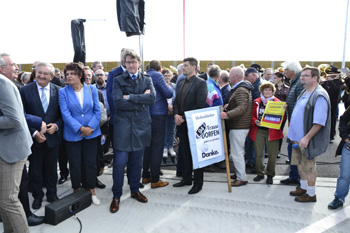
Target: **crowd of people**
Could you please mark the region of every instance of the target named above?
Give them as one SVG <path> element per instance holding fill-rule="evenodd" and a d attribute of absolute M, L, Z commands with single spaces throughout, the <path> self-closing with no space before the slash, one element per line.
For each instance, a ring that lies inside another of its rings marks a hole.
<path fill-rule="evenodd" d="M 111 213 L 118 212 L 123 188 L 125 170 L 132 197 L 143 204 L 149 201 L 139 190 L 149 182 L 152 188 L 162 188 L 170 183 L 160 179 L 162 158 L 177 157 L 176 175 L 183 178 L 172 187 L 192 186 L 187 194 L 196 194 L 203 189 L 205 168 L 193 169 L 191 152 L 185 115 L 186 111 L 219 106 L 224 106 L 219 118 L 225 121 L 229 151 L 234 167 L 232 186 L 239 187 L 248 183 L 247 171 L 255 173 L 254 183 L 266 179 L 267 184 L 272 185 L 275 174 L 276 161 L 279 156 L 284 137 L 283 128 L 288 125 L 288 157 L 290 165 L 289 177 L 280 183 L 287 185 L 297 185 L 296 190 L 290 192 L 297 202 L 316 202 L 316 160 L 334 140 L 338 106 L 343 89 L 343 102 L 347 108 L 350 101 L 348 89 L 350 83 L 339 69 L 330 65 L 324 65 L 317 68 L 308 66 L 303 68 L 298 61 L 285 61 L 278 69 L 262 68 L 256 64 L 246 69 L 243 65 L 223 71 L 217 64 L 208 63 L 206 73 L 200 73 L 199 61 L 192 57 L 185 58 L 177 68 L 162 67 L 161 61 L 153 60 L 147 65 L 146 72 L 141 72 L 141 58 L 134 50 L 125 48 L 120 53 L 120 66 L 106 73 L 100 61 L 93 62 L 91 68 L 80 63 L 67 63 L 62 71 L 43 61 L 34 62 L 32 72 L 21 72 L 9 54 L 0 53 L 0 139 L 3 145 L 0 149 L 0 209 L 5 232 L 30 232 L 28 227 L 44 223 L 44 217 L 33 214 L 30 209 L 28 193 L 32 193 L 34 200 L 31 207 L 39 210 L 45 197 L 48 202 L 58 201 L 57 184 L 64 184 L 70 176 L 73 193 L 83 188 L 91 192 L 91 200 L 94 205 L 101 205 L 94 189 L 106 187 L 98 178 L 104 171 L 103 155 L 113 146 L 113 179 Z M 336 153 L 342 155 L 335 199 L 327 206 L 333 210 L 342 206 L 349 191 L 350 179 L 349 169 L 350 139 L 350 111 L 348 108 L 340 118 L 339 129 L 342 140 Z M 284 107 L 286 111 L 279 129 L 264 127 L 261 122 L 268 102 L 282 102 L 286 103 Z M 175 137 L 180 141 L 177 154 L 173 147 Z M 25 165 L 28 156 L 29 170 Z M 267 157 L 266 170 L 263 160 Z M 58 177 L 57 160 L 60 172 Z"/>

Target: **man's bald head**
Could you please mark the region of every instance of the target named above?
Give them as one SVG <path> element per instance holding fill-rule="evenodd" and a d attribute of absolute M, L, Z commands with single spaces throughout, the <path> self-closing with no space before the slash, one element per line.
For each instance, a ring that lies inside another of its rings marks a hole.
<path fill-rule="evenodd" d="M 242 68 L 238 66 L 237 67 L 233 67 L 230 71 L 230 75 L 229 77 L 231 85 L 234 85 L 239 82 L 243 80 L 244 76 L 244 72 Z"/>

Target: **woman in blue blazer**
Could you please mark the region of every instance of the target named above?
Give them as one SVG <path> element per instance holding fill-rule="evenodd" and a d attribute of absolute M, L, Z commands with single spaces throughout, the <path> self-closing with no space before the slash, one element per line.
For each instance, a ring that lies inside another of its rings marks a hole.
<path fill-rule="evenodd" d="M 59 90 L 59 102 L 64 124 L 63 136 L 66 142 L 67 153 L 70 167 L 72 188 L 73 188 L 75 193 L 81 186 L 81 169 L 83 165 L 86 179 L 85 188 L 91 192 L 93 205 L 99 205 L 100 201 L 97 197 L 94 190 L 96 182 L 96 171 L 97 139 L 99 135 L 101 135 L 99 124 L 101 116 L 101 111 L 98 99 L 97 89 L 93 86 L 84 84 L 85 76 L 83 68 L 80 64 L 71 62 L 67 64 L 64 69 L 64 73 L 68 83 L 66 87 Z"/>

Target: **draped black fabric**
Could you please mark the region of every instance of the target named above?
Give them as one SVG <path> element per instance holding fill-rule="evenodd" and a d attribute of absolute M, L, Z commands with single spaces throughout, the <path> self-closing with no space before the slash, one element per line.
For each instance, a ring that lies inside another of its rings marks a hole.
<path fill-rule="evenodd" d="M 119 27 L 121 31 L 125 31 L 127 37 L 135 35 L 139 35 L 144 34 L 144 29 L 145 21 L 144 23 L 145 9 L 145 1 L 143 0 L 117 0 L 117 11 L 118 21 Z"/>
<path fill-rule="evenodd" d="M 71 29 L 73 45 L 75 54 L 74 55 L 73 62 L 82 62 L 85 66 L 86 62 L 86 55 L 85 38 L 84 25 L 83 23 L 87 20 L 83 19 L 76 19 L 71 21 Z"/>

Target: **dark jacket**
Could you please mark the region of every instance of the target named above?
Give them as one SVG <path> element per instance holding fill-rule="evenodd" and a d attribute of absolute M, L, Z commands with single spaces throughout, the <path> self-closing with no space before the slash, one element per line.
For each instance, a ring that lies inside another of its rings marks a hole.
<path fill-rule="evenodd" d="M 288 95 L 286 101 L 288 107 L 287 108 L 287 114 L 289 121 L 290 121 L 293 110 L 298 98 L 298 97 L 300 94 L 304 89 L 304 88 L 301 83 L 300 77 L 301 75 L 301 71 L 296 77 L 294 80 L 291 80 L 291 83 Z"/>
<path fill-rule="evenodd" d="M 138 77 L 136 81 L 132 80 L 128 72 L 124 72 L 113 79 L 113 98 L 116 109 L 115 113 L 116 115 L 114 119 L 114 148 L 115 150 L 131 152 L 143 149 L 146 146 L 150 146 L 151 132 L 151 119 L 149 111 L 149 106 L 154 104 L 156 95 L 155 90 L 153 86 L 151 77 L 150 77 L 139 72 Z M 148 94 L 143 94 L 148 88 L 152 92 Z M 129 95 L 129 99 L 124 99 L 122 95 Z"/>
<path fill-rule="evenodd" d="M 114 77 L 115 77 L 123 73 L 124 72 L 122 67 L 120 66 L 110 71 L 108 75 L 107 82 L 107 98 L 110 110 L 110 124 L 112 125 L 114 124 L 115 108 L 114 102 L 113 99 L 113 83 Z"/>
<path fill-rule="evenodd" d="M 229 84 L 227 84 L 221 88 L 222 96 L 223 101 L 224 105 L 228 103 L 230 98 L 230 94 L 231 88 Z"/>
<path fill-rule="evenodd" d="M 254 88 L 252 91 L 252 105 L 254 102 L 254 100 L 260 97 L 260 93 L 259 88 L 262 83 L 261 78 L 257 78 L 257 80 L 252 84 Z"/>
<path fill-rule="evenodd" d="M 343 146 L 344 146 L 346 138 L 350 138 L 350 124 L 349 126 L 350 118 L 350 108 L 347 108 L 343 115 L 340 117 L 339 124 L 339 128 L 338 126 L 339 131 L 339 135 L 341 138 L 342 139 L 337 148 L 335 156 L 340 155 L 341 155 Z"/>
<path fill-rule="evenodd" d="M 208 91 L 206 81 L 196 76 L 192 76 L 191 79 L 193 79 L 191 83 L 187 93 L 182 93 L 183 86 L 185 82 L 186 79 L 184 79 L 179 83 L 176 91 L 176 95 L 173 106 L 174 111 L 174 115 L 176 114 L 181 115 L 185 120 L 185 116 L 180 113 L 187 111 L 205 108 L 207 95 Z M 181 98 L 181 94 L 185 94 L 184 102 L 182 106 L 182 109 L 179 109 L 180 102 Z M 183 130 L 187 130 L 187 125 L 185 121 L 184 123 L 179 126 L 181 127 L 177 127 L 178 129 Z"/>
<path fill-rule="evenodd" d="M 29 114 L 40 117 L 46 124 L 55 123 L 58 127 L 58 131 L 57 131 L 51 135 L 47 133 L 45 135 L 47 143 L 50 148 L 58 146 L 61 144 L 62 138 L 63 121 L 62 118 L 59 103 L 59 91 L 60 87 L 50 83 L 50 98 L 48 107 L 46 113 L 44 111 L 39 94 L 36 82 L 33 82 L 21 88 L 20 92 L 21 94 L 24 109 L 27 114 Z M 41 147 L 43 144 L 39 143 L 34 139 L 33 147 Z M 31 135 L 37 130 L 34 128 L 29 128 Z"/>
<path fill-rule="evenodd" d="M 156 99 L 154 104 L 150 106 L 150 114 L 151 116 L 158 115 L 168 115 L 168 106 L 167 99 L 172 97 L 173 93 L 172 88 L 167 85 L 162 74 L 161 73 L 154 70 L 155 69 L 151 69 L 147 71 L 147 75 L 151 76 L 153 85 L 155 89 L 156 93 Z"/>

